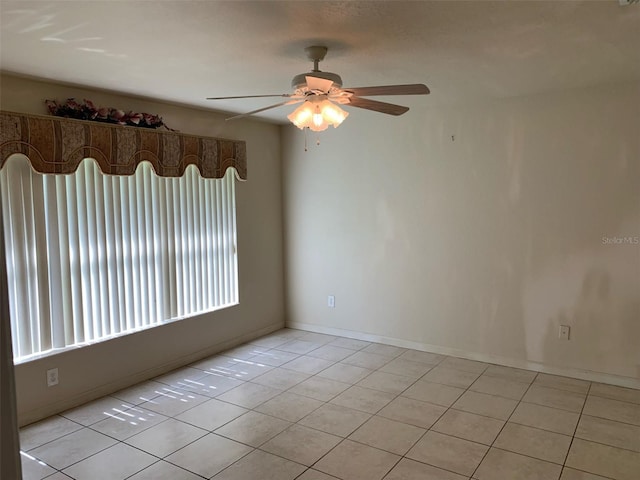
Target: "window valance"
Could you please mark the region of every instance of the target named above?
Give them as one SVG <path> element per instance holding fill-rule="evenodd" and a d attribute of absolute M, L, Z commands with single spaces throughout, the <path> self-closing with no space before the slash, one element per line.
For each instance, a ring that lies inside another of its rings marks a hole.
<path fill-rule="evenodd" d="M 37 172 L 49 174 L 72 174 L 84 158 L 90 157 L 95 159 L 103 173 L 113 175 L 133 175 L 138 164 L 144 161 L 150 162 L 159 177 L 181 177 L 187 166 L 192 164 L 197 166 L 203 178 L 222 178 L 227 168 L 234 167 L 240 180 L 247 180 L 246 145 L 244 141 L 222 139 L 140 128 L 107 124 L 90 121 L 0 111 L 0 168 L 10 155 L 17 153 L 26 155 Z"/>

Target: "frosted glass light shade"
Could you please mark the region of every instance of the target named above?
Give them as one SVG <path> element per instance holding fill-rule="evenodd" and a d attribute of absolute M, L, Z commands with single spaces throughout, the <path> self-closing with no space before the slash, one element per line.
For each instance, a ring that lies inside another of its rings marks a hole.
<path fill-rule="evenodd" d="M 329 125 L 336 127 L 342 123 L 342 121 L 350 114 L 328 100 L 325 99 L 320 101 L 307 100 L 293 112 L 287 118 L 300 129 L 309 128 L 310 130 L 319 132 L 327 129 Z"/>

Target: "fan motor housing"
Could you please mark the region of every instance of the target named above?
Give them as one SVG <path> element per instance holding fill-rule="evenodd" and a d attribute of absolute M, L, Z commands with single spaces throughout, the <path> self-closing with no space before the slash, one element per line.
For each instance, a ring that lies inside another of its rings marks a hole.
<path fill-rule="evenodd" d="M 333 81 L 333 87 L 338 88 L 342 87 L 342 80 L 340 76 L 334 73 L 329 72 L 313 71 L 314 72 L 305 73 L 297 75 L 292 79 L 291 85 L 293 89 L 298 89 L 306 87 L 306 77 L 309 76 Z"/>

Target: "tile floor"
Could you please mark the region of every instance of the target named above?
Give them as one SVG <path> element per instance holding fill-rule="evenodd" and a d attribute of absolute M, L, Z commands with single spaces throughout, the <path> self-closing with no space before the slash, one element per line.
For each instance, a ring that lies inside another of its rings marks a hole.
<path fill-rule="evenodd" d="M 22 459 L 25 480 L 99 479 L 244 480 L 360 480 L 559 480 L 640 480 L 640 391 L 361 341 L 289 329 L 284 329 L 239 347 L 21 429 Z"/>

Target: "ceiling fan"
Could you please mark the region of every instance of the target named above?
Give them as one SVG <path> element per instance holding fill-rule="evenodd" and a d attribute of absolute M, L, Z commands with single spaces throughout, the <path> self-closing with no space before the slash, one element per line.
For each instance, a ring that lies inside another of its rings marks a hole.
<path fill-rule="evenodd" d="M 361 97 L 393 95 L 422 95 L 431 93 L 425 84 L 415 84 L 343 88 L 341 77 L 335 73 L 319 71 L 318 65 L 325 57 L 328 49 L 324 46 L 310 46 L 305 49 L 307 56 L 314 64 L 313 71 L 296 75 L 291 82 L 293 93 L 266 95 L 256 95 L 221 97 L 209 97 L 208 100 L 218 100 L 271 97 L 283 97 L 288 99 L 279 103 L 227 118 L 229 120 L 241 118 L 282 106 L 303 103 L 292 114 L 288 115 L 289 120 L 301 129 L 308 128 L 314 131 L 323 131 L 330 125 L 337 126 L 349 115 L 337 105 L 361 108 L 396 116 L 406 113 L 410 109 L 404 106 L 367 99 Z"/>

